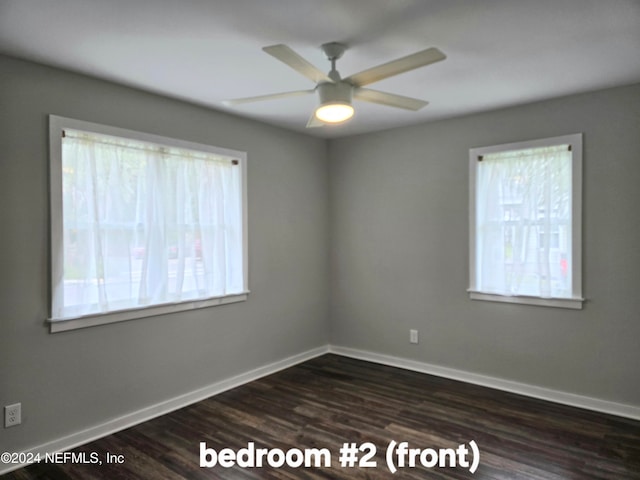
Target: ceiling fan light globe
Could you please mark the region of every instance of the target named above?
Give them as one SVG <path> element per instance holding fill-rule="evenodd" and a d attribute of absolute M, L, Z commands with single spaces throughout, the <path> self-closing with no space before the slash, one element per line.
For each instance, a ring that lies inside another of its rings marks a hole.
<path fill-rule="evenodd" d="M 316 118 L 326 123 L 341 123 L 353 117 L 354 113 L 354 109 L 349 103 L 331 103 L 329 104 L 322 105 L 316 109 L 315 114 Z"/>

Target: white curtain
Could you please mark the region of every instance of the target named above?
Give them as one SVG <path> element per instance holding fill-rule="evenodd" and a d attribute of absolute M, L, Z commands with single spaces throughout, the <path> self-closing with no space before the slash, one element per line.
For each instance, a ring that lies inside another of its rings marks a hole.
<path fill-rule="evenodd" d="M 62 302 L 54 306 L 54 317 L 61 318 L 162 304 L 224 296 L 243 292 L 241 168 L 229 158 L 209 153 L 177 149 L 82 132 L 68 131 L 63 139 L 63 236 L 64 275 L 60 283 L 54 286 L 54 298 L 63 298 Z"/>
<path fill-rule="evenodd" d="M 571 153 L 566 145 L 557 146 L 496 153 L 483 156 L 476 168 L 476 284 L 478 291 L 503 295 L 528 295 L 546 298 L 571 298 Z"/>

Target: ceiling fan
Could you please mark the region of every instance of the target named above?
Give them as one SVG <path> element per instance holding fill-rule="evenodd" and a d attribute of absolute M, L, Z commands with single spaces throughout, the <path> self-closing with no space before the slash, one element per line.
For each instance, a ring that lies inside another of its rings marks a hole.
<path fill-rule="evenodd" d="M 429 48 L 360 72 L 343 79 L 336 69 L 336 61 L 341 58 L 347 47 L 342 43 L 332 42 L 321 45 L 321 49 L 331 63 L 331 71 L 325 74 L 286 45 L 281 44 L 264 47 L 264 51 L 316 83 L 316 87 L 312 89 L 287 92 L 228 100 L 224 102 L 227 106 L 267 100 L 272 100 L 310 94 L 317 92 L 319 99 L 319 106 L 312 114 L 307 124 L 307 128 L 339 123 L 349 120 L 354 114 L 352 103 L 353 99 L 409 110 L 416 111 L 427 105 L 427 101 L 370 89 L 363 87 L 372 83 L 443 60 L 447 57 L 437 48 Z"/>

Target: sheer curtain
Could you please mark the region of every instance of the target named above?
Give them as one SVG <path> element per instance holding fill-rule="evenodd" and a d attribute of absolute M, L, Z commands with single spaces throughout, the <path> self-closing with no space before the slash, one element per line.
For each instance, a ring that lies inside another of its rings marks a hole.
<path fill-rule="evenodd" d="M 476 191 L 476 285 L 481 292 L 505 295 L 527 295 L 548 298 L 571 298 L 571 153 L 566 144 L 556 146 L 495 153 L 484 155 L 477 165 Z"/>
<path fill-rule="evenodd" d="M 62 142 L 64 266 L 63 278 L 54 287 L 53 297 L 63 300 L 54 305 L 53 317 L 61 318 L 224 296 L 243 292 L 241 172 L 235 161 L 224 156 L 155 145 L 141 142 L 76 131 L 66 131 Z"/>

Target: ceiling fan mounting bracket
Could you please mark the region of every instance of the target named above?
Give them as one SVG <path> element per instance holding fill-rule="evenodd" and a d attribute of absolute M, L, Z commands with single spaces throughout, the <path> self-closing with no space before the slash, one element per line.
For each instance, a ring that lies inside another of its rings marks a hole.
<path fill-rule="evenodd" d="M 321 48 L 329 61 L 334 61 L 342 57 L 343 53 L 347 50 L 347 46 L 338 42 L 332 42 L 321 45 Z"/>

